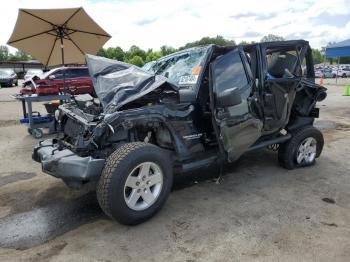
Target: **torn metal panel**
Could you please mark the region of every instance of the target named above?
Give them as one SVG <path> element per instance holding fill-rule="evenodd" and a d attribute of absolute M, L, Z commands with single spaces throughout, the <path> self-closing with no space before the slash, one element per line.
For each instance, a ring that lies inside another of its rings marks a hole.
<path fill-rule="evenodd" d="M 105 58 L 91 55 L 86 55 L 86 60 L 89 70 L 89 72 L 92 77 L 95 91 L 101 102 L 105 113 L 108 114 L 115 112 L 124 105 L 141 97 L 151 92 L 166 83 L 175 90 L 178 90 L 177 86 L 165 77 L 160 75 L 155 75 L 144 70 L 136 66 Z"/>

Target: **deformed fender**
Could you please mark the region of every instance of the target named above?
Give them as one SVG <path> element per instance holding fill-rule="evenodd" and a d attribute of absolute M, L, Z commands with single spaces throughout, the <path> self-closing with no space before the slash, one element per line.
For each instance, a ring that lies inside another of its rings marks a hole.
<path fill-rule="evenodd" d="M 140 125 L 150 126 L 153 123 L 162 123 L 169 131 L 173 141 L 176 153 L 179 155 L 185 156 L 190 154 L 187 147 L 184 142 L 182 137 L 177 133 L 169 120 L 183 120 L 189 117 L 194 110 L 194 106 L 189 104 L 181 106 L 181 108 L 173 109 L 168 108 L 164 105 L 157 105 L 140 108 L 121 111 L 118 111 L 105 117 L 103 122 L 111 126 L 120 125 L 125 129 L 130 129 L 135 126 Z"/>

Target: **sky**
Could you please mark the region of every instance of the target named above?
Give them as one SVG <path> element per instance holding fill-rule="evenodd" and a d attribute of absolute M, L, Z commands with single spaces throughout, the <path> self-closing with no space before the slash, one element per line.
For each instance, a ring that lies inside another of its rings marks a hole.
<path fill-rule="evenodd" d="M 134 44 L 144 49 L 152 48 L 157 51 L 161 45 L 167 45 L 177 48 L 189 42 L 197 40 L 205 36 L 212 36 L 221 35 L 228 39 L 232 39 L 238 42 L 243 41 L 259 41 L 264 35 L 271 34 L 280 35 L 287 39 L 307 39 L 313 48 L 320 48 L 330 42 L 336 42 L 350 38 L 350 0 L 265 0 L 261 1 L 255 0 L 234 1 L 230 0 L 173 0 L 169 1 L 165 0 L 78 0 L 4 0 L 1 5 L 0 24 L 0 45 L 5 45 L 14 27 L 19 8 L 48 8 L 83 7 L 94 20 L 113 37 L 106 43 L 105 47 L 118 46 L 127 49 Z"/>

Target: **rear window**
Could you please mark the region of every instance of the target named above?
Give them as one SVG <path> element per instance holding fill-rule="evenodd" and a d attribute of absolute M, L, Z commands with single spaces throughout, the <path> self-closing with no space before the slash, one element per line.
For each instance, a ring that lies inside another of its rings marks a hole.
<path fill-rule="evenodd" d="M 294 67 L 298 61 L 298 59 L 297 54 L 295 50 L 291 50 L 289 51 L 272 51 L 268 52 L 266 56 L 268 73 L 274 78 L 283 78 L 285 74 L 286 69 L 292 73 L 293 73 L 300 76 L 301 74 L 301 69 L 300 65 L 295 69 L 297 70 L 293 70 L 293 66 Z"/>

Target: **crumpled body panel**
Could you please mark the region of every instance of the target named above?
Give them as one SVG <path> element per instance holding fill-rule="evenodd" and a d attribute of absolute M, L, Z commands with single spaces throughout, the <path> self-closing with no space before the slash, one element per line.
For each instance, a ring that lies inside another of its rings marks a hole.
<path fill-rule="evenodd" d="M 105 58 L 91 55 L 86 55 L 86 60 L 96 93 L 102 104 L 105 113 L 109 114 L 115 112 L 124 105 L 141 97 L 153 91 L 165 83 L 169 84 L 174 90 L 178 90 L 177 86 L 172 83 L 165 77 L 150 73 L 136 66 Z"/>

